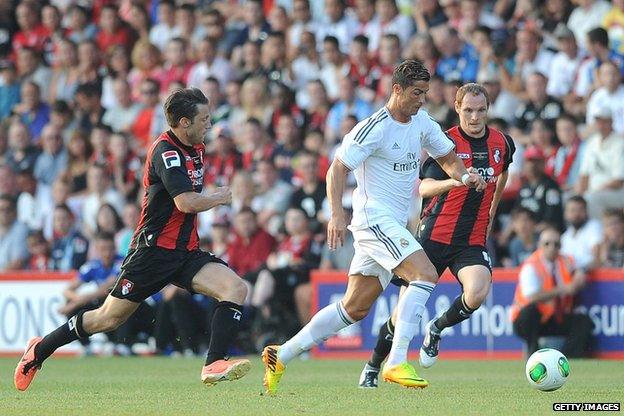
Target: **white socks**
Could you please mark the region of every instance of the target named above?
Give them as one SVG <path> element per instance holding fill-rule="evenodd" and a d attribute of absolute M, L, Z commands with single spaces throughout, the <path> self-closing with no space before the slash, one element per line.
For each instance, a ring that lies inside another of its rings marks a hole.
<path fill-rule="evenodd" d="M 386 365 L 389 367 L 397 365 L 407 361 L 407 352 L 411 341 L 417 331 L 425 305 L 429 297 L 435 286 L 433 283 L 422 281 L 412 281 L 400 299 L 398 304 L 397 319 L 395 326 L 394 337 L 392 347 Z"/>
<path fill-rule="evenodd" d="M 278 359 L 285 365 L 295 357 L 317 345 L 342 329 L 356 322 L 349 317 L 341 302 L 338 302 L 327 306 L 314 315 L 311 321 L 298 333 L 288 341 L 281 346 L 278 351 Z"/>

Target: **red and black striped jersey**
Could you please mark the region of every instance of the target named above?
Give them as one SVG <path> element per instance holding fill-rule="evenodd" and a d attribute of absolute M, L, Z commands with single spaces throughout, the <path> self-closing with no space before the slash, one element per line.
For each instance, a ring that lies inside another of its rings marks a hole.
<path fill-rule="evenodd" d="M 499 175 L 507 170 L 515 151 L 515 145 L 510 137 L 494 129 L 486 127 L 486 134 L 481 138 L 471 138 L 458 126 L 449 129 L 446 133 L 454 142 L 456 147 L 455 151 L 466 167 L 475 167 L 488 185 L 482 193 L 468 187 L 457 187 L 443 194 L 423 200 L 419 238 L 456 246 L 485 245 L 487 229 L 490 218 L 489 213 Z M 428 178 L 442 180 L 450 178 L 433 158 L 428 158 L 423 164 L 420 175 L 421 179 Z"/>
<path fill-rule="evenodd" d="M 205 145 L 190 146 L 183 144 L 170 129 L 159 136 L 149 149 L 144 170 L 143 182 L 145 190 L 145 194 L 143 198 L 140 220 L 131 243 L 132 248 L 156 246 L 168 249 L 187 250 L 195 250 L 199 248 L 199 241 L 197 229 L 197 215 L 184 213 L 178 210 L 174 202 L 175 197 L 185 192 L 201 192 L 203 187 L 203 157 L 205 149 Z"/>

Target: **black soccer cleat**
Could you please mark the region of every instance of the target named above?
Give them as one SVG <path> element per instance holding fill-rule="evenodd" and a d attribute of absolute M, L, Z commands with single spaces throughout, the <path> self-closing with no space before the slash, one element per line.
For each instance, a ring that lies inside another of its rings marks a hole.
<path fill-rule="evenodd" d="M 379 369 L 376 369 L 367 364 L 362 371 L 359 381 L 359 387 L 367 389 L 372 388 L 377 388 L 378 386 Z"/>
<path fill-rule="evenodd" d="M 434 320 L 431 320 L 426 326 L 426 332 L 424 340 L 420 350 L 419 359 L 420 366 L 424 368 L 428 368 L 434 365 L 437 360 L 439 351 L 439 345 L 441 338 L 440 334 L 432 330 L 431 327 L 433 324 Z"/>

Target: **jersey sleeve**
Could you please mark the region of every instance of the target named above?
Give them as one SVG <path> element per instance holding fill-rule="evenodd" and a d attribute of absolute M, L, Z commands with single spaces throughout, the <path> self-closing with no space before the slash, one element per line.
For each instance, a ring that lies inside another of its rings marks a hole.
<path fill-rule="evenodd" d="M 151 161 L 156 176 L 160 179 L 168 193 L 173 198 L 185 192 L 194 191 L 193 186 L 185 167 L 185 159 L 181 152 L 163 140 L 154 150 Z"/>
<path fill-rule="evenodd" d="M 422 140 L 422 146 L 430 156 L 437 159 L 446 155 L 452 151 L 455 147 L 454 143 L 442 130 L 439 124 L 428 115 L 423 118 L 425 124 L 424 129 L 425 133 Z"/>
<path fill-rule="evenodd" d="M 430 157 L 425 160 L 420 170 L 420 180 L 427 178 L 438 180 L 444 180 L 449 178 L 448 174 L 443 170 L 436 160 Z"/>
<path fill-rule="evenodd" d="M 351 170 L 353 170 L 360 166 L 369 156 L 379 148 L 383 135 L 383 131 L 378 123 L 372 117 L 355 126 L 344 138 L 336 153 L 335 157 L 337 158 Z"/>
<path fill-rule="evenodd" d="M 513 140 L 509 135 L 505 134 L 504 137 L 507 149 L 504 164 L 503 170 L 504 172 L 508 170 L 509 166 L 513 161 L 513 156 L 516 150 L 516 148 Z"/>

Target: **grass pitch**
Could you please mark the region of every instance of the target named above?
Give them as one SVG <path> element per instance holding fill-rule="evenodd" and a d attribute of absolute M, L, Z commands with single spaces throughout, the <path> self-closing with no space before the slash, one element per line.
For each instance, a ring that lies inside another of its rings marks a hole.
<path fill-rule="evenodd" d="M 420 370 L 420 374 L 430 381 L 430 387 L 423 390 L 410 390 L 383 382 L 377 390 L 361 390 L 356 387 L 363 362 L 359 361 L 293 361 L 282 379 L 277 398 L 262 395 L 262 364 L 258 358 L 253 359 L 251 372 L 241 380 L 221 383 L 213 387 L 206 387 L 198 380 L 202 362 L 198 359 L 147 358 L 90 358 L 80 359 L 62 358 L 49 360 L 28 391 L 21 393 L 15 390 L 12 380 L 16 358 L 0 358 L 0 416 L 25 415 L 33 416 L 150 415 L 271 415 L 358 415 L 531 415 L 552 414 L 553 402 L 622 402 L 624 398 L 624 361 L 571 360 L 571 377 L 560 391 L 545 393 L 531 389 L 524 377 L 524 361 L 441 361 L 429 370 Z"/>

